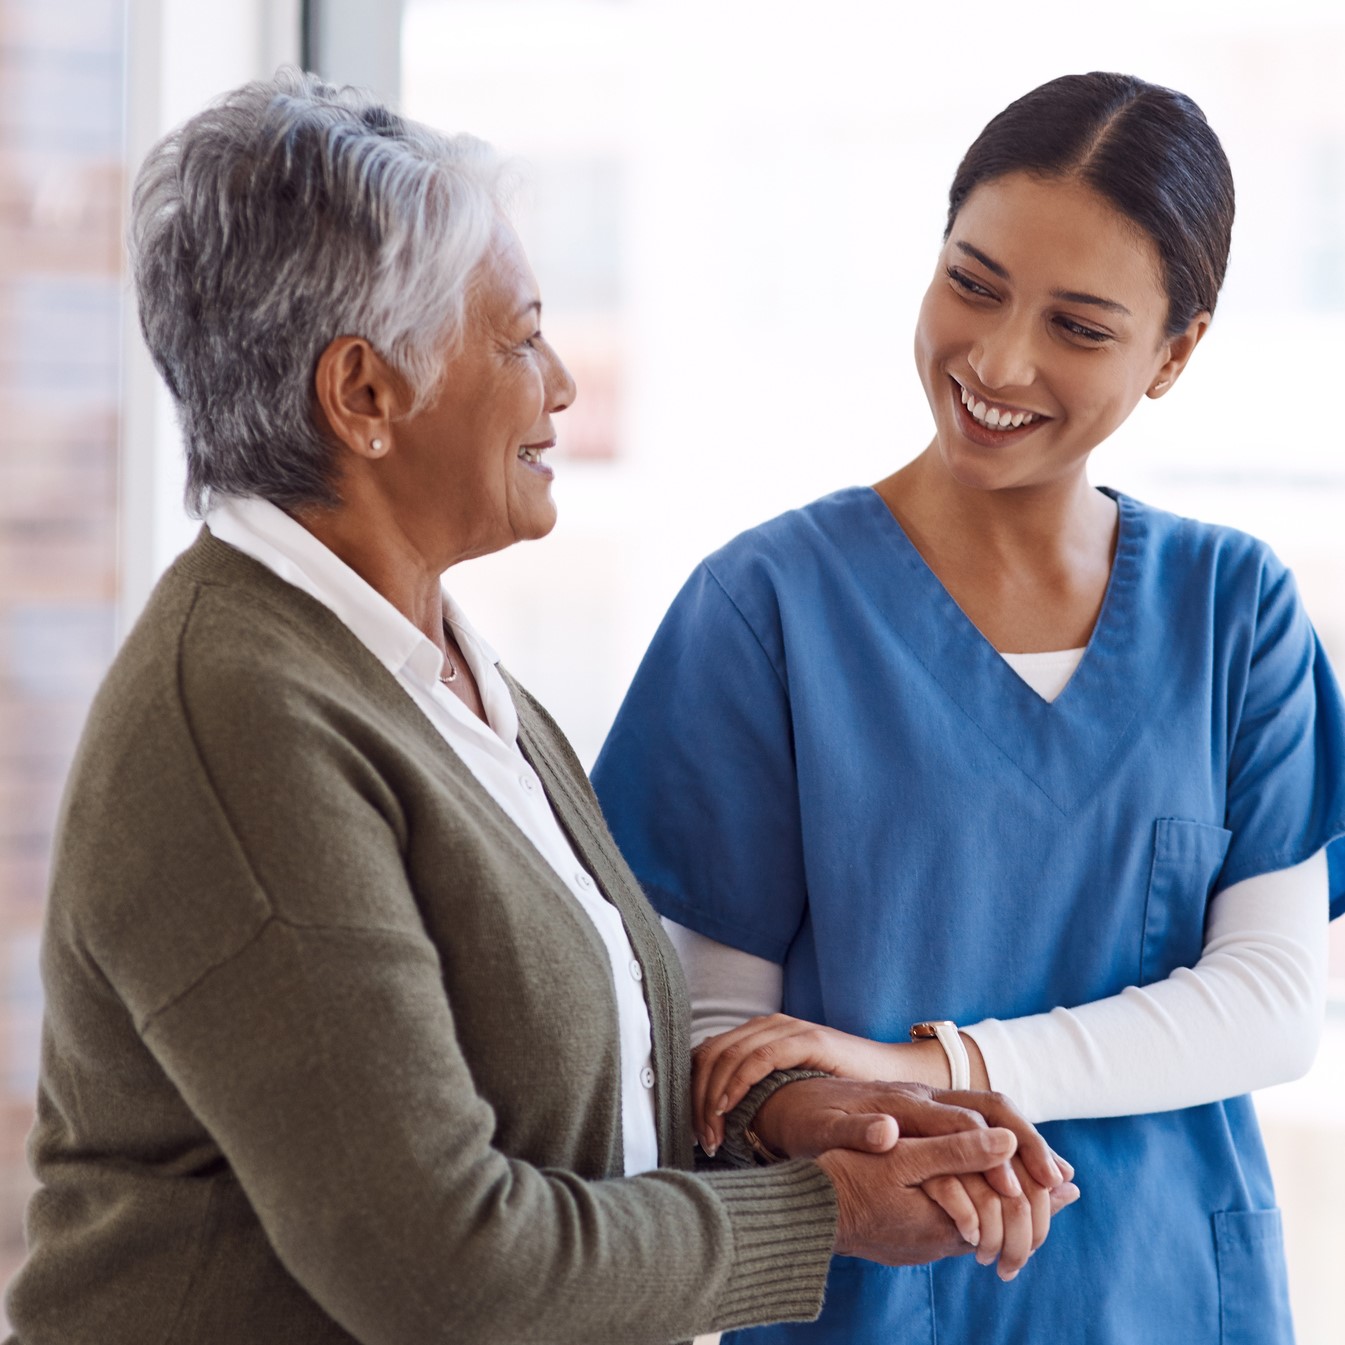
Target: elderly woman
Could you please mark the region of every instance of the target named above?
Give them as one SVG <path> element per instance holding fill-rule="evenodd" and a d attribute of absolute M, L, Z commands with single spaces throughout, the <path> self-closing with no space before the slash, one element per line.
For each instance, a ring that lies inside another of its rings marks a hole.
<path fill-rule="evenodd" d="M 8 1300 L 18 1342 L 364 1343 L 673 1341 L 706 1330 L 817 1314 L 832 1248 L 899 1264 L 964 1251 L 1001 1209 L 1009 1231 L 992 1239 L 1015 1266 L 1042 1240 L 1050 1210 L 1077 1194 L 1034 1131 L 994 1098 L 934 1100 L 929 1091 L 777 1074 L 736 1119 L 750 1144 L 793 1160 L 692 1173 L 686 999 L 675 957 L 612 842 L 579 765 L 553 722 L 506 674 L 439 583 L 453 563 L 548 533 L 555 519 L 545 455 L 576 389 L 540 330 L 540 295 L 518 240 L 500 212 L 501 170 L 484 145 L 410 124 L 361 96 L 288 73 L 229 95 L 155 148 L 136 184 L 132 236 L 142 328 L 182 416 L 192 504 L 209 526 L 162 580 L 100 691 L 71 777 L 55 862 L 44 954 L 47 1011 L 34 1160 L 42 1185 L 29 1210 L 30 1258 Z M 997 1187 L 993 1206 L 950 1175 L 984 1173 Z"/>

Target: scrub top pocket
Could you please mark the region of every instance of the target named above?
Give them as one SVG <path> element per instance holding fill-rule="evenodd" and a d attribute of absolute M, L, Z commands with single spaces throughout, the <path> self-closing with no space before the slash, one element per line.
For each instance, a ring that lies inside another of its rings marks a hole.
<path fill-rule="evenodd" d="M 1177 967 L 1195 965 L 1203 946 L 1207 902 L 1229 848 L 1232 832 L 1222 827 L 1182 819 L 1160 818 L 1155 823 L 1153 856 L 1145 910 L 1139 981 L 1142 986 L 1166 979 Z"/>
<path fill-rule="evenodd" d="M 1220 1345 L 1293 1345 L 1294 1337 L 1289 1301 L 1280 1212 L 1276 1209 L 1217 1212 L 1213 1217 L 1220 1296 Z"/>

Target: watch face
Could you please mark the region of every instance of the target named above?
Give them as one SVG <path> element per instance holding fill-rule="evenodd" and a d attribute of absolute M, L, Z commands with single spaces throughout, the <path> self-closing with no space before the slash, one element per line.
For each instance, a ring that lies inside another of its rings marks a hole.
<path fill-rule="evenodd" d="M 956 1030 L 956 1025 L 950 1020 L 935 1020 L 931 1021 L 923 1021 L 912 1025 L 910 1029 L 910 1039 L 917 1040 L 936 1038 L 941 1028 L 948 1028 Z"/>

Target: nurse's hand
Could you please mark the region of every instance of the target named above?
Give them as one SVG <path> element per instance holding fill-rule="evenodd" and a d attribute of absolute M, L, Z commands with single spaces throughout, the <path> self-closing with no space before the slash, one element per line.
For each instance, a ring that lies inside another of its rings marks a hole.
<path fill-rule="evenodd" d="M 807 1079 L 782 1086 L 762 1105 L 752 1124 L 762 1142 L 791 1157 L 814 1156 L 830 1149 L 833 1162 L 840 1146 L 883 1158 L 903 1173 L 910 1162 L 926 1162 L 933 1139 L 981 1142 L 992 1132 L 1010 1135 L 1014 1141 L 1004 1162 L 973 1169 L 950 1166 L 932 1173 L 921 1184 L 925 1196 L 936 1204 L 959 1233 L 961 1242 L 954 1252 L 974 1251 L 982 1265 L 998 1260 L 1001 1279 L 1012 1279 L 1048 1234 L 1051 1215 L 1078 1198 L 1072 1170 L 1005 1099 L 990 1093 L 957 1093 L 904 1083 L 864 1083 L 835 1079 Z"/>
<path fill-rule="evenodd" d="M 1048 1190 L 1029 1178 L 1016 1158 L 1010 1161 L 1022 1189 L 1022 1197 L 1006 1198 L 980 1175 L 939 1176 L 924 1183 L 922 1189 L 953 1221 L 966 1241 L 975 1249 L 976 1260 L 982 1265 L 998 1264 L 998 1274 L 1005 1282 L 1013 1280 L 1031 1255 L 1043 1244 L 1049 1232 L 1052 1215 L 1078 1198 L 1078 1188 L 1068 1181 Z"/>
<path fill-rule="evenodd" d="M 813 1069 L 853 1080 L 898 1080 L 942 1086 L 948 1083 L 948 1065 L 939 1043 L 882 1043 L 779 1013 L 752 1018 L 734 1029 L 706 1039 L 692 1051 L 692 1119 L 703 1148 L 712 1153 L 723 1140 L 723 1116 L 735 1107 L 756 1083 L 778 1069 Z M 968 1048 L 973 1068 L 972 1087 L 988 1086 L 978 1051 Z"/>

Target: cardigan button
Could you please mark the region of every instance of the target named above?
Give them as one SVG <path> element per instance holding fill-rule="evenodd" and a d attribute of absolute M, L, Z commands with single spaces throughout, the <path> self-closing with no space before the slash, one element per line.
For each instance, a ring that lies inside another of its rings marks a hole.
<path fill-rule="evenodd" d="M 575 881 L 578 886 L 586 890 L 593 888 L 593 879 L 585 872 L 581 870 L 576 873 Z"/>
<path fill-rule="evenodd" d="M 636 982 L 640 982 L 643 978 L 643 972 L 642 967 L 638 959 L 632 959 L 629 964 L 629 973 Z"/>

